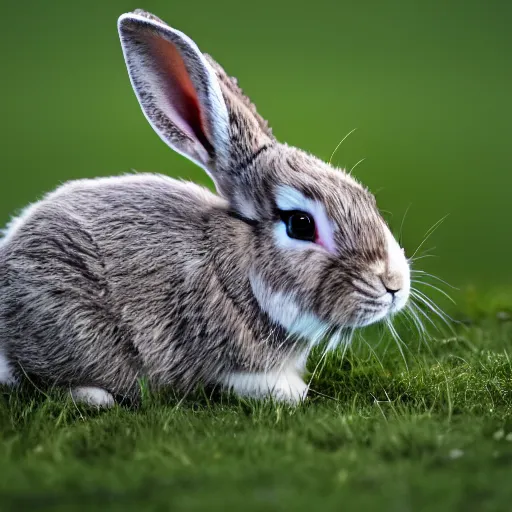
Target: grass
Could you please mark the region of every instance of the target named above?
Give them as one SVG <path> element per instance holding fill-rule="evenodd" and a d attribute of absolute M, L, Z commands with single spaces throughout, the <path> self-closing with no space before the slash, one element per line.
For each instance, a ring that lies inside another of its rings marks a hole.
<path fill-rule="evenodd" d="M 15 394 L 3 389 L 0 396 L 0 510 L 149 510 L 295 510 L 380 510 L 412 511 L 469 510 L 488 511 L 511 510 L 510 468 L 512 463 L 512 367 L 510 353 L 512 326 L 507 293 L 491 300 L 469 293 L 462 312 L 454 312 L 465 321 L 457 326 L 455 335 L 439 335 L 419 347 L 415 333 L 402 328 L 401 337 L 408 342 L 407 368 L 395 346 L 385 340 L 373 350 L 359 343 L 341 359 L 341 354 L 331 354 L 313 380 L 314 391 L 306 404 L 295 409 L 267 402 L 261 403 L 224 396 L 212 398 L 202 394 L 182 400 L 147 396 L 139 410 L 116 407 L 109 412 L 77 407 L 58 392 L 44 393 L 26 387 Z M 378 340 L 375 329 L 365 334 L 367 340 Z M 313 369 L 320 356 L 316 353 L 309 364 Z"/>

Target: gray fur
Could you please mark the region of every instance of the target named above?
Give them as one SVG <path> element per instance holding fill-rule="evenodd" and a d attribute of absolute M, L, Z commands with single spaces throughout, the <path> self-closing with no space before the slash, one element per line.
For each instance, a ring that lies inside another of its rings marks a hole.
<path fill-rule="evenodd" d="M 297 149 L 279 143 L 235 82 L 208 56 L 209 69 L 177 33 L 164 30 L 160 19 L 137 11 L 148 22 L 124 17 L 120 29 L 130 74 L 145 113 L 170 145 L 199 163 L 214 177 L 220 196 L 198 186 L 157 175 L 143 174 L 69 182 L 41 199 L 0 243 L 0 348 L 16 374 L 27 373 L 53 384 L 74 388 L 97 387 L 116 395 L 138 397 L 137 379 L 145 378 L 155 387 L 169 386 L 186 391 L 199 384 L 217 385 L 233 374 L 269 374 L 298 361 L 309 348 L 308 341 L 291 334 L 259 303 L 250 280 L 255 274 L 273 291 L 293 296 L 299 307 L 333 329 L 362 324 L 368 315 L 364 305 L 373 299 L 362 295 L 357 283 L 362 279 L 373 291 L 381 284 L 371 265 L 387 259 L 384 225 L 371 194 L 346 174 Z M 336 255 L 312 249 L 293 254 L 276 245 L 273 233 L 278 220 L 274 194 L 279 185 L 290 185 L 323 204 L 335 227 Z M 196 91 L 201 111 L 203 133 L 188 136 L 169 118 L 144 72 L 158 72 L 144 44 L 148 37 L 162 38 L 177 46 Z M 229 116 L 226 127 L 212 105 L 211 69 Z"/>

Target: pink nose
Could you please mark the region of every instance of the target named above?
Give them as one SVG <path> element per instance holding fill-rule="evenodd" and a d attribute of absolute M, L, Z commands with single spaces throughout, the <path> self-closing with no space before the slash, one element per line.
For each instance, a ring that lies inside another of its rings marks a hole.
<path fill-rule="evenodd" d="M 397 293 L 403 286 L 402 278 L 400 274 L 392 272 L 388 272 L 381 275 L 380 278 L 387 292 L 393 294 Z"/>

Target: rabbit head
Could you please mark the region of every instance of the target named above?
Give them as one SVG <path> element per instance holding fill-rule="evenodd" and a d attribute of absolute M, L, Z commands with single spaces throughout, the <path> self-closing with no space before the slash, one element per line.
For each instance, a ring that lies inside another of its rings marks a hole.
<path fill-rule="evenodd" d="M 349 175 L 300 150 L 278 142 L 267 124 L 238 86 L 211 57 L 202 53 L 191 39 L 149 13 L 139 10 L 120 17 L 118 26 L 131 81 L 145 116 L 158 134 L 167 144 L 205 169 L 214 181 L 217 191 L 226 201 L 233 218 L 250 226 L 253 237 L 249 280 L 260 307 L 274 320 L 290 331 L 307 336 L 322 327 L 335 328 L 362 326 L 379 320 L 400 310 L 407 302 L 410 286 L 409 266 L 405 256 L 379 212 L 373 195 Z"/>

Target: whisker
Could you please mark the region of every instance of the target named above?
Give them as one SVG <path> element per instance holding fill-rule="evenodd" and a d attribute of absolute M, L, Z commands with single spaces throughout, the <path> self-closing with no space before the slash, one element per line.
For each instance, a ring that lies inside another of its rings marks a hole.
<path fill-rule="evenodd" d="M 419 317 L 418 312 L 422 314 L 434 327 L 437 331 L 444 335 L 445 335 L 438 325 L 433 322 L 427 314 L 423 311 L 411 300 L 410 304 L 411 308 L 410 312 L 415 315 L 423 326 L 423 323 Z M 425 345 L 429 352 L 434 358 L 437 362 L 437 359 L 430 344 L 428 342 L 434 339 L 428 332 L 424 327 L 425 331 L 425 336 L 422 338 L 420 338 L 420 345 L 417 350 L 419 350 L 422 344 Z"/>
<path fill-rule="evenodd" d="M 437 304 L 429 297 L 423 292 L 419 290 L 416 288 L 412 288 L 411 293 L 416 295 L 418 299 L 418 297 L 423 298 L 430 307 L 434 308 L 437 312 L 437 313 L 442 315 L 449 320 L 454 323 L 457 323 L 457 321 L 449 315 Z"/>
<path fill-rule="evenodd" d="M 381 328 L 380 331 L 380 337 L 378 341 L 375 345 L 375 347 L 376 349 L 380 347 L 381 345 L 385 340 L 385 335 L 386 333 L 385 328 Z"/>
<path fill-rule="evenodd" d="M 387 317 L 386 322 L 387 326 L 399 350 L 407 370 L 408 372 L 409 370 L 407 360 L 404 352 L 402 346 L 406 346 L 405 344 L 392 324 L 391 320 Z"/>
<path fill-rule="evenodd" d="M 419 260 L 424 259 L 428 257 L 438 257 L 434 252 L 436 248 L 436 246 L 433 246 L 425 248 L 423 250 L 416 255 L 412 257 L 408 258 L 408 262 L 411 264 L 418 261 Z"/>
<path fill-rule="evenodd" d="M 361 159 L 350 169 L 351 170 L 347 173 L 350 175 L 351 175 L 355 168 L 363 162 L 365 161 L 366 157 Z"/>
<path fill-rule="evenodd" d="M 433 254 L 423 254 L 414 258 L 409 258 L 407 259 L 410 264 L 411 264 L 418 261 L 422 259 L 429 258 L 434 258 L 438 257 L 437 255 Z"/>
<path fill-rule="evenodd" d="M 411 208 L 412 204 L 413 203 L 409 203 L 409 204 L 407 207 L 401 222 L 398 239 L 399 241 L 400 246 L 402 246 L 402 238 L 404 223 L 409 210 Z"/>
<path fill-rule="evenodd" d="M 330 157 L 328 162 L 329 164 L 330 165 L 335 154 L 343 142 L 353 133 L 358 129 L 356 128 L 354 128 L 340 141 L 332 153 Z"/>
<path fill-rule="evenodd" d="M 418 312 L 422 314 L 433 325 L 435 329 L 441 332 L 437 325 L 422 311 L 418 307 L 411 298 L 411 300 L 409 304 L 407 310 L 410 316 L 413 320 L 419 332 L 419 338 L 418 353 L 424 344 L 432 355 L 432 350 L 429 342 L 432 338 L 432 337 L 425 326 Z"/>
<path fill-rule="evenodd" d="M 412 307 L 409 303 L 404 310 L 404 315 L 411 320 L 417 331 L 420 338 L 424 338 L 427 336 L 427 332 L 425 328 L 417 314 L 412 308 Z"/>
<path fill-rule="evenodd" d="M 427 286 L 437 291 L 442 294 L 449 300 L 454 304 L 456 304 L 455 300 L 446 292 L 438 287 L 430 283 L 425 282 L 418 279 L 411 279 L 411 282 L 419 284 L 425 286 Z"/>
<path fill-rule="evenodd" d="M 411 295 L 412 295 L 430 310 L 434 313 L 444 322 L 451 332 L 455 335 L 455 332 L 452 325 L 450 321 L 455 322 L 455 320 L 453 319 L 442 310 L 426 296 L 417 290 L 411 290 Z"/>
<path fill-rule="evenodd" d="M 342 337 L 343 333 L 342 329 L 338 329 L 332 336 L 327 345 L 326 351 L 330 351 L 337 347 L 342 340 Z"/>
<path fill-rule="evenodd" d="M 323 366 L 322 364 L 327 355 L 328 351 L 324 349 L 317 364 L 316 365 L 310 377 L 308 384 L 308 389 L 309 389 L 321 365 L 323 370 Z"/>
<path fill-rule="evenodd" d="M 430 228 L 427 231 L 423 240 L 419 245 L 412 255 L 411 258 L 415 258 L 414 257 L 420 249 L 430 237 L 444 221 L 448 216 L 448 214 L 447 214 L 439 220 Z"/>
<path fill-rule="evenodd" d="M 425 340 L 427 340 L 431 338 L 427 328 L 426 328 L 424 323 L 421 318 L 414 306 L 416 305 L 411 300 L 411 304 L 409 310 L 410 315 L 413 317 L 419 326 L 423 336 Z"/>
<path fill-rule="evenodd" d="M 432 320 L 424 310 L 420 308 L 418 304 L 414 302 L 413 298 L 411 298 L 411 303 L 410 301 L 411 306 L 416 313 L 417 314 L 421 314 L 438 332 L 442 333 L 439 326 Z"/>
<path fill-rule="evenodd" d="M 384 370 L 384 366 L 381 360 L 376 352 L 369 342 L 360 334 L 359 333 L 360 338 L 366 345 L 370 351 L 371 355 L 375 358 L 383 370 Z"/>
<path fill-rule="evenodd" d="M 308 385 L 308 390 L 315 377 L 319 370 L 324 370 L 323 369 L 328 351 L 327 345 L 323 350 L 319 360 L 312 373 L 309 380 Z M 322 339 L 318 335 L 314 335 L 314 342 L 310 343 L 313 346 L 318 344 L 317 338 Z M 326 335 L 329 330 L 319 329 L 323 332 L 322 336 Z"/>
<path fill-rule="evenodd" d="M 341 355 L 341 359 L 342 361 L 345 359 L 346 353 L 348 349 L 351 345 L 352 340 L 355 330 L 355 328 L 350 328 L 348 333 L 342 338 L 341 342 L 343 345 L 343 351 Z"/>
<path fill-rule="evenodd" d="M 451 288 L 455 290 L 459 290 L 460 289 L 452 285 L 446 281 L 433 274 L 427 272 L 423 270 L 414 269 L 410 269 L 411 273 L 415 273 L 424 275 L 437 280 Z"/>
<path fill-rule="evenodd" d="M 329 346 L 331 343 L 329 342 L 324 349 L 320 358 L 312 373 L 308 383 L 308 391 L 317 373 L 322 371 L 327 361 L 327 356 L 329 352 Z M 339 344 L 343 343 L 343 351 L 341 355 L 341 360 L 345 359 L 346 352 L 350 344 L 354 330 L 352 327 L 348 335 L 344 336 L 343 328 L 342 327 L 332 335 L 340 338 Z"/>

